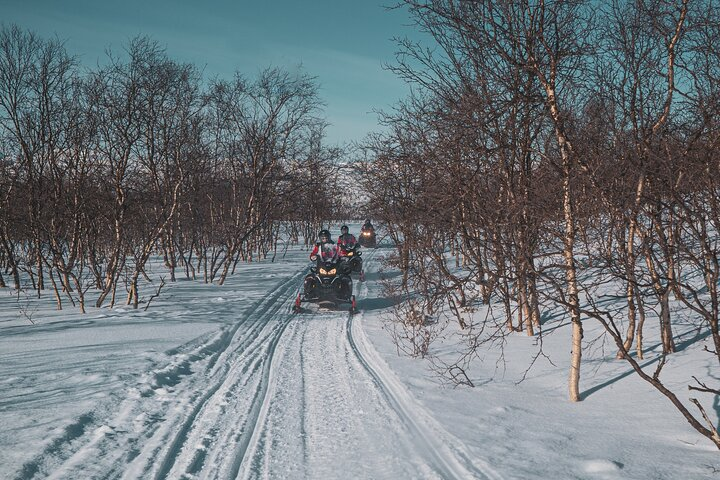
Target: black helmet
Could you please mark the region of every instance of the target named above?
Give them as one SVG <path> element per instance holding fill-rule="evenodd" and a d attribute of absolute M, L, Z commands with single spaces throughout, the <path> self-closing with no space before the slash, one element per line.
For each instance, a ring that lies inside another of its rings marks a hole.
<path fill-rule="evenodd" d="M 330 232 L 326 229 L 324 229 L 320 231 L 318 235 L 319 239 L 321 242 L 325 242 L 330 241 L 331 237 Z"/>
<path fill-rule="evenodd" d="M 341 229 L 341 234 L 347 234 L 349 231 L 349 229 L 347 225 L 342 225 L 340 231 Z"/>
<path fill-rule="evenodd" d="M 366 219 L 365 224 L 370 224 L 371 222 L 371 220 L 370 219 Z"/>

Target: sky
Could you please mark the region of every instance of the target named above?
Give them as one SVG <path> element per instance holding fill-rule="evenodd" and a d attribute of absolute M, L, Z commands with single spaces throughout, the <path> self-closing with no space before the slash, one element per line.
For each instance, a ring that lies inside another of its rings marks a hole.
<path fill-rule="evenodd" d="M 299 68 L 317 78 L 328 121 L 327 142 L 338 145 L 361 140 L 368 132 L 380 130 L 375 111 L 389 108 L 408 93 L 407 86 L 382 66 L 393 61 L 397 46 L 392 38 L 417 35 L 406 12 L 399 9 L 388 10 L 395 0 L 269 0 L 263 1 L 233 0 L 143 0 L 106 1 L 94 0 L 0 0 L 0 23 L 17 25 L 47 38 L 55 36 L 63 40 L 69 53 L 78 56 L 83 65 L 91 67 L 103 60 L 107 47 L 118 52 L 133 37 L 146 34 L 166 47 L 171 59 L 192 63 L 203 69 L 205 78 L 217 77 L 230 79 L 236 70 L 249 77 L 269 66 Z"/>

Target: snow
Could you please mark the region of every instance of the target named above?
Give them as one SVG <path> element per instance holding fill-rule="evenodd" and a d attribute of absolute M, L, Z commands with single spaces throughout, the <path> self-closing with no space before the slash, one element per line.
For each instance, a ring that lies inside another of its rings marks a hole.
<path fill-rule="evenodd" d="M 91 309 L 84 316 L 70 306 L 57 312 L 49 294 L 40 299 L 5 290 L 0 294 L 0 478 L 185 478 L 242 478 L 397 479 L 401 478 L 556 479 L 720 479 L 720 456 L 712 443 L 698 434 L 664 397 L 632 373 L 628 364 L 614 359 L 612 344 L 597 342 L 587 349 L 581 374 L 582 403 L 567 401 L 570 329 L 562 315 L 556 315 L 544 328 L 543 355 L 527 370 L 538 349 L 537 339 L 518 334 L 509 337 L 500 362 L 497 350 L 486 348 L 468 372 L 475 388 L 451 385 L 441 380 L 426 361 L 398 354 L 390 334 L 389 313 L 393 300 L 386 297 L 378 277 L 395 275 L 383 260 L 392 250 L 387 246 L 364 252 L 367 282 L 354 284 L 360 312 L 351 317 L 343 311 L 292 314 L 292 304 L 308 264 L 306 250 L 292 246 L 284 258 L 242 265 L 223 287 L 184 279 L 165 287 L 147 310 L 124 307 Z M 702 348 L 710 343 L 688 326 L 675 332 L 689 345 L 671 357 L 662 374 L 685 402 L 692 394 L 684 388 L 693 372 L 709 372 L 717 377 L 717 366 Z M 430 348 L 435 357 L 452 359 L 458 351 L 458 338 L 451 329 Z M 720 415 L 720 399 L 698 394 L 715 423 Z M 598 326 L 589 320 L 585 323 L 587 343 L 599 336 Z M 642 366 L 652 372 L 658 355 L 649 353 Z M 645 340 L 649 347 L 659 339 L 649 325 Z"/>

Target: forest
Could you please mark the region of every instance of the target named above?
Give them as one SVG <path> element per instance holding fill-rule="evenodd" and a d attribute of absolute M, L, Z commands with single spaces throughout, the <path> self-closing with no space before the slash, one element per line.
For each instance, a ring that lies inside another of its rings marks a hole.
<path fill-rule="evenodd" d="M 411 354 L 422 356 L 442 333 L 433 323 L 439 316 L 451 319 L 467 332 L 466 350 L 443 372 L 459 383 L 471 383 L 465 373 L 483 342 L 495 342 L 501 352 L 505 336 L 518 332 L 541 336 L 545 312 L 563 306 L 572 324 L 571 363 L 568 384 L 570 401 L 582 400 L 578 389 L 583 350 L 583 322 L 601 322 L 615 347 L 617 359 L 627 361 L 636 374 L 668 398 L 693 427 L 720 447 L 718 428 L 696 398 L 693 413 L 661 379 L 661 370 L 675 350 L 674 322 L 692 322 L 715 346 L 706 353 L 720 363 L 719 301 L 720 263 L 720 19 L 717 1 L 617 1 L 602 3 L 575 1 L 403 1 L 411 11 L 418 27 L 432 39 L 432 46 L 401 39 L 394 72 L 414 87 L 413 94 L 381 119 L 388 130 L 371 138 L 365 147 L 370 163 L 365 181 L 371 196 L 369 209 L 385 220 L 398 249 L 396 264 L 404 274 L 396 292 L 408 300 L 396 306 L 396 322 L 403 326 L 397 334 Z M 645 352 L 643 328 L 646 322 L 660 322 L 662 358 L 653 373 L 640 366 Z M 696 393 L 720 394 L 715 374 L 710 386 L 699 371 L 692 384 L 683 386 Z M 477 320 L 471 316 L 476 304 L 491 304 L 488 317 Z M 623 310 L 606 308 L 609 284 L 612 298 L 624 298 Z"/>
<path fill-rule="evenodd" d="M 600 322 L 613 343 L 616 357 L 666 397 L 698 432 L 720 446 L 716 422 L 696 398 L 691 409 L 661 377 L 663 367 L 676 350 L 675 322 L 693 322 L 715 347 L 706 351 L 720 364 L 720 174 L 720 7 L 715 0 L 571 1 L 401 1 L 430 43 L 398 39 L 397 62 L 387 67 L 411 85 L 413 93 L 380 116 L 382 129 L 348 152 L 324 144 L 322 102 L 313 76 L 272 67 L 250 79 L 238 72 L 232 80 L 203 81 L 197 67 L 173 61 L 157 43 L 146 37 L 133 38 L 122 55 L 109 54 L 106 64 L 84 71 L 58 40 L 43 39 L 16 26 L 3 26 L 0 40 L 0 287 L 21 289 L 21 276 L 30 277 L 35 292 L 51 292 L 59 308 L 111 305 L 123 301 L 138 308 L 140 288 L 162 289 L 146 281 L 145 266 L 153 254 L 162 256 L 171 282 L 179 275 L 221 285 L 238 262 L 275 256 L 280 238 L 312 242 L 319 226 L 366 211 L 383 224 L 398 251 L 392 262 L 403 274 L 390 288 L 405 300 L 394 307 L 399 339 L 411 355 L 424 356 L 439 332 L 436 318 L 450 319 L 468 334 L 467 349 L 444 372 L 459 383 L 470 383 L 466 372 L 481 342 L 496 342 L 501 349 L 507 335 L 543 336 L 544 313 L 560 305 L 573 325 L 568 397 L 579 402 L 584 322 Z M 338 184 L 317 179 L 349 160 L 358 165 L 356 178 L 366 204 L 350 206 L 335 194 Z M 653 373 L 642 369 L 645 322 L 660 322 L 663 354 Z M 718 397 L 717 375 L 699 375 L 685 389 Z M 624 302 L 622 310 L 605 309 L 608 284 Z M 491 305 L 487 318 L 472 317 L 477 304 Z"/>
<path fill-rule="evenodd" d="M 161 254 L 171 282 L 179 275 L 221 285 L 238 262 L 275 254 L 279 235 L 302 236 L 311 241 L 324 213 L 337 204 L 326 183 L 316 181 L 320 171 L 332 167 L 340 152 L 322 144 L 324 123 L 315 80 L 304 73 L 269 67 L 251 79 L 237 73 L 232 80 L 216 79 L 204 85 L 197 67 L 172 61 L 158 43 L 144 36 L 130 40 L 123 55 L 108 54 L 107 65 L 85 72 L 58 40 L 46 40 L 12 25 L 0 32 L 0 117 L 2 126 L 0 172 L 0 260 L 5 275 L 0 275 L 0 288 L 9 283 L 19 291 L 21 272 L 30 276 L 33 290 L 53 292 L 60 310 L 66 302 L 85 310 L 87 292 L 94 307 L 116 304 L 119 284 L 128 297 L 121 300 L 138 307 L 140 278 L 146 278 L 145 267 L 151 255 Z"/>

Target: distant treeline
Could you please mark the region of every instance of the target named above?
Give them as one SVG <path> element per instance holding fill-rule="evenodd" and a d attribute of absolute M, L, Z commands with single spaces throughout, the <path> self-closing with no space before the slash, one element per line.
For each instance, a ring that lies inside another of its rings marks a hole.
<path fill-rule="evenodd" d="M 562 306 L 573 327 L 569 398 L 580 400 L 579 380 L 583 342 L 583 323 L 590 319 L 603 323 L 620 358 L 671 400 L 694 427 L 720 447 L 716 425 L 697 402 L 702 418 L 696 417 L 660 380 L 661 368 L 676 348 L 673 332 L 674 322 L 693 322 L 711 341 L 707 352 L 720 364 L 720 296 L 720 5 L 714 0 L 587 1 L 407 0 L 403 2 L 430 40 L 428 45 L 402 40 L 394 71 L 414 86 L 414 93 L 383 118 L 390 132 L 378 136 L 368 148 L 375 159 L 367 180 L 371 207 L 382 215 L 400 247 L 397 262 L 403 273 L 401 291 L 414 301 L 401 304 L 397 316 L 406 328 L 400 334 L 415 354 L 425 354 L 434 337 L 433 321 L 441 315 L 457 321 L 468 333 L 466 353 L 445 371 L 458 382 L 469 383 L 464 371 L 482 340 L 502 343 L 508 332 L 542 333 L 544 314 Z M 655 372 L 645 373 L 639 363 L 646 353 L 642 329 L 646 321 L 659 322 L 663 355 Z M 690 389 L 719 395 L 716 376 L 699 371 Z M 469 313 L 478 302 L 495 304 L 488 317 L 468 326 Z M 624 298 L 622 311 L 608 311 L 604 306 L 611 296 Z M 686 313 L 675 317 L 671 302 Z"/>

